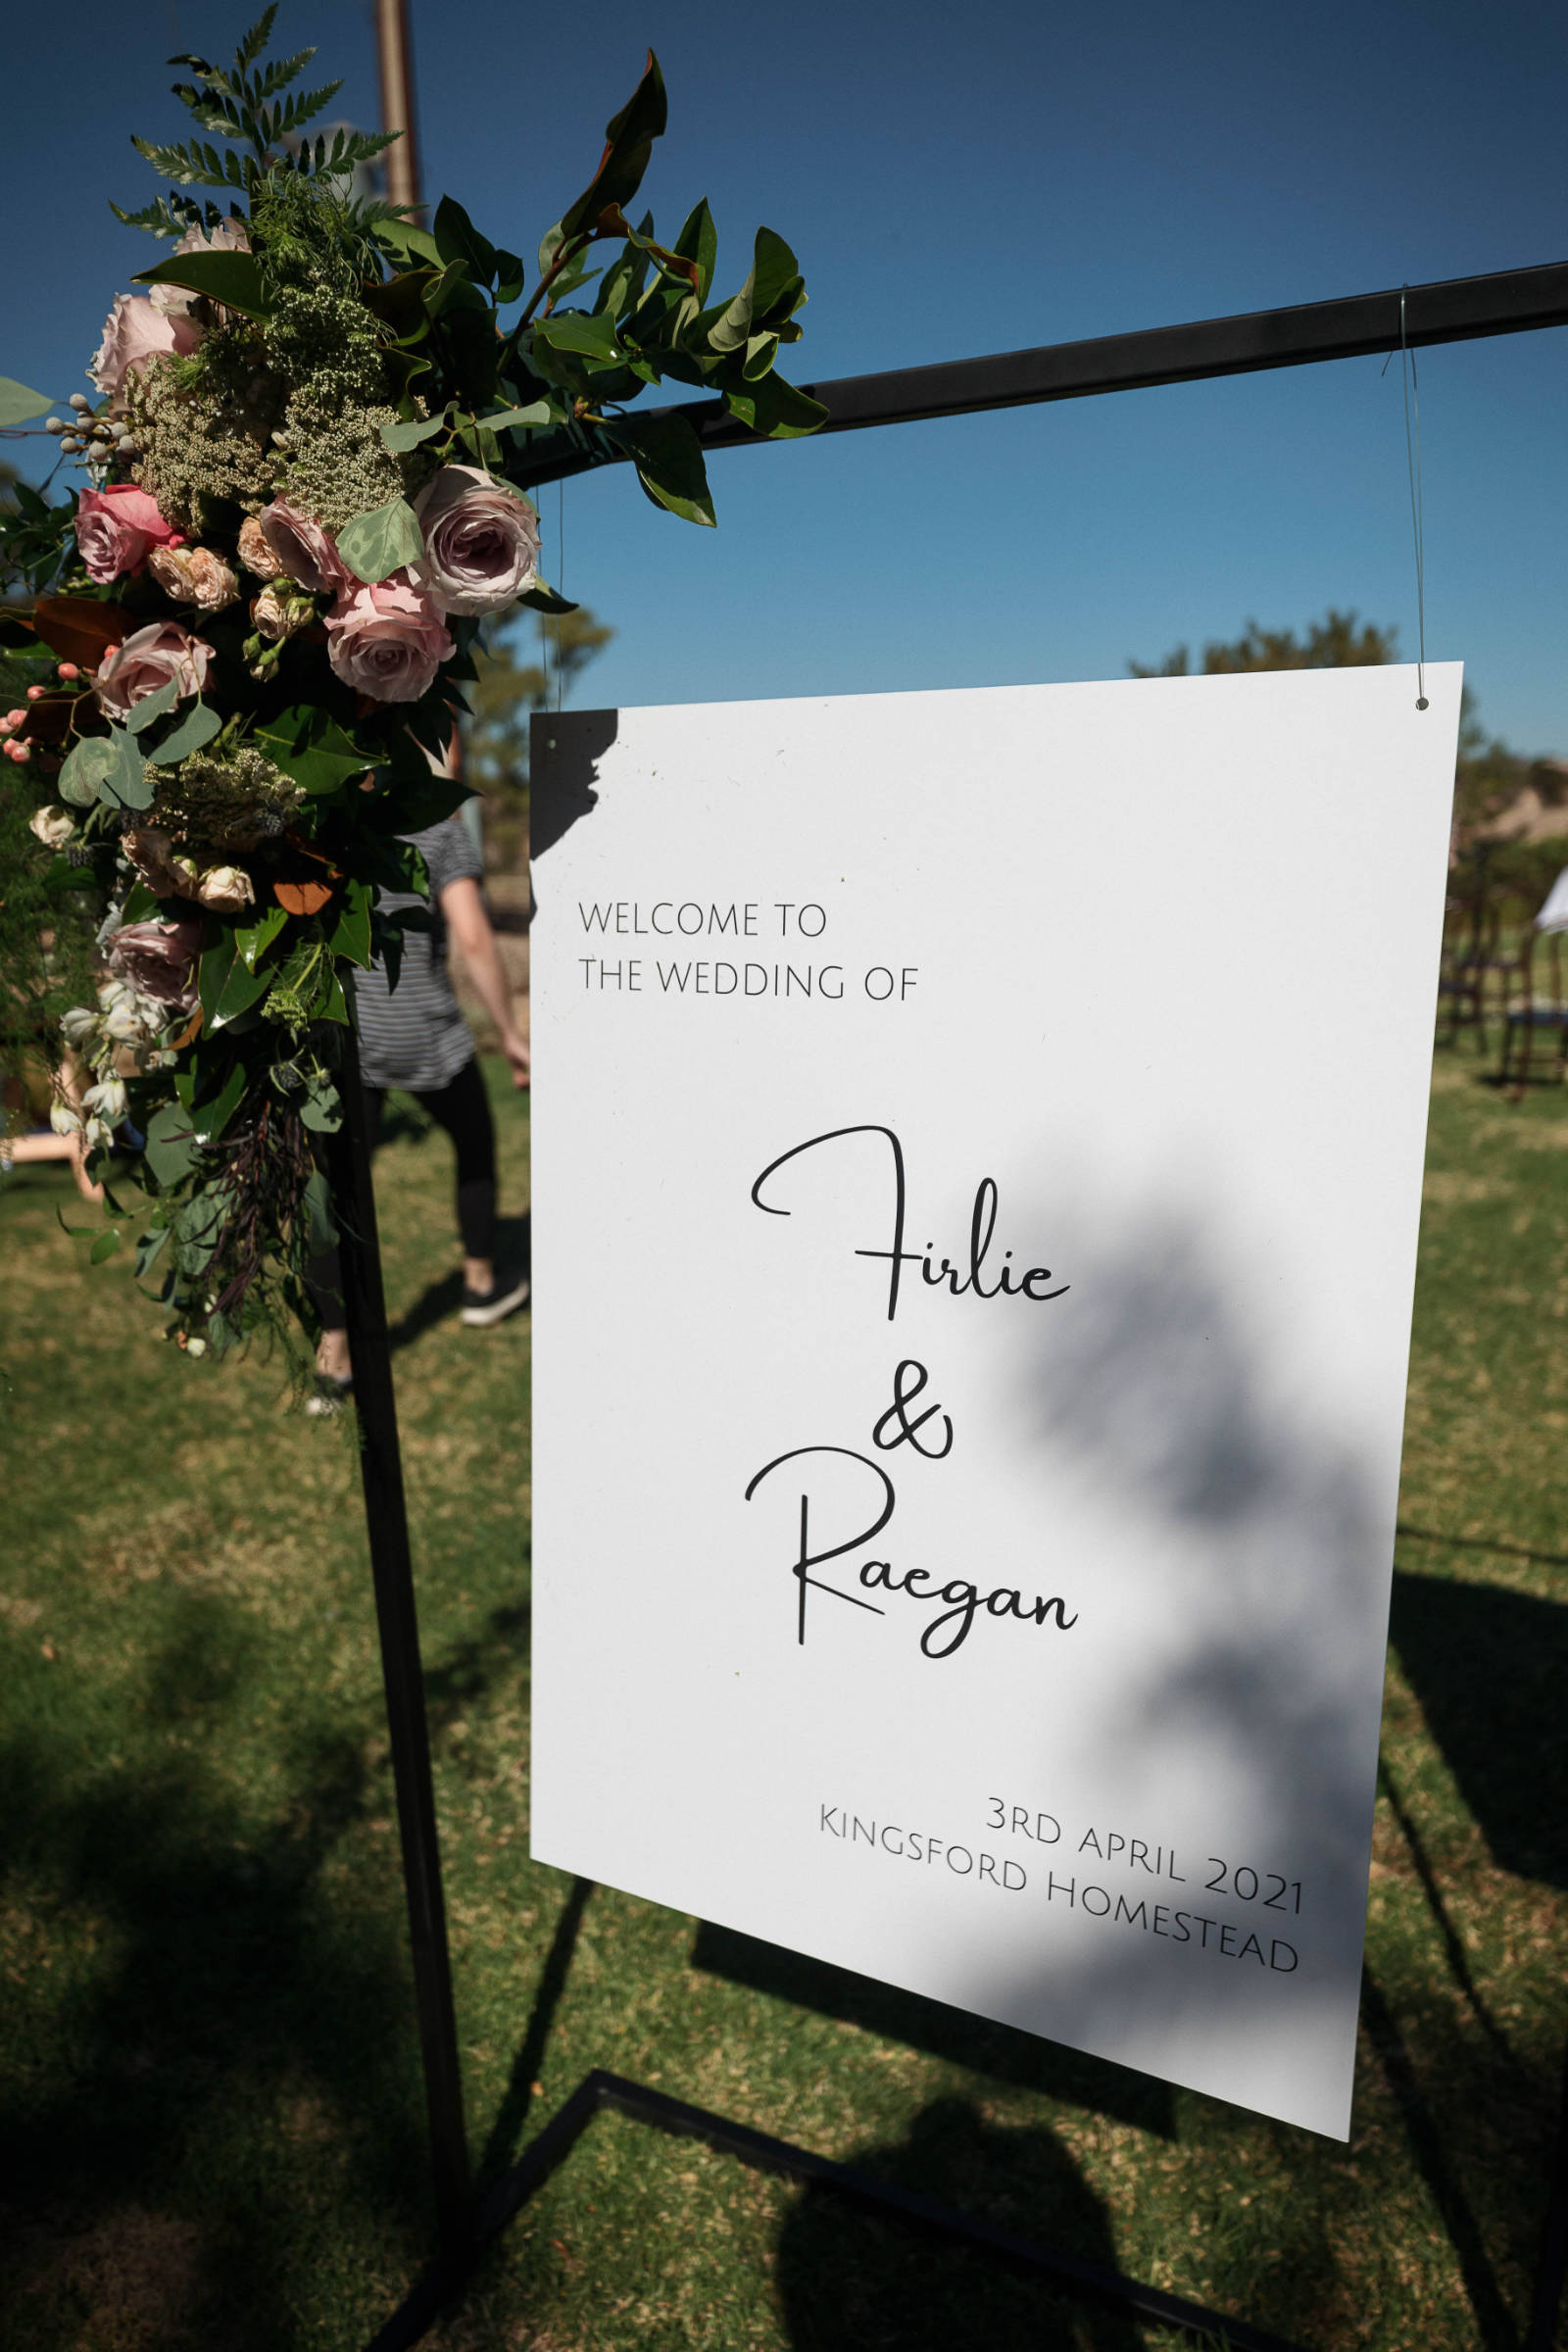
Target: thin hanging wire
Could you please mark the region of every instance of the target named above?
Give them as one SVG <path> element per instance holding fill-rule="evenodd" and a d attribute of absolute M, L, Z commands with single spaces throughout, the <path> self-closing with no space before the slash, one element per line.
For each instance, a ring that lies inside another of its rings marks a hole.
<path fill-rule="evenodd" d="M 558 557 L 556 590 L 558 596 L 564 596 L 564 479 L 558 483 Z M 563 616 L 557 614 L 555 618 L 555 636 L 556 667 L 555 684 L 557 715 L 561 713 L 563 693 Z"/>
<path fill-rule="evenodd" d="M 1424 685 L 1425 642 L 1424 600 L 1424 526 L 1419 427 L 1419 405 L 1415 356 L 1408 346 L 1406 327 L 1406 288 L 1400 290 L 1400 350 L 1408 478 L 1415 564 L 1418 624 L 1418 694 L 1416 707 L 1420 711 L 1430 708 Z"/>

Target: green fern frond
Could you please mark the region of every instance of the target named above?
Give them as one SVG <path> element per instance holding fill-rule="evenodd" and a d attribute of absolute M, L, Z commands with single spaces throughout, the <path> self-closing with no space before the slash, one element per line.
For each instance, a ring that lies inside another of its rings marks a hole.
<path fill-rule="evenodd" d="M 122 223 L 142 229 L 162 239 L 178 239 L 192 226 L 202 223 L 202 207 L 191 200 L 175 195 L 161 195 L 137 212 L 128 212 L 111 202 L 110 209 Z M 209 212 L 216 212 L 216 208 L 208 207 Z"/>
<path fill-rule="evenodd" d="M 237 53 L 237 64 L 242 71 L 256 60 L 267 47 L 277 11 L 277 0 L 270 0 L 260 18 L 242 36 Z"/>
<path fill-rule="evenodd" d="M 260 118 L 268 129 L 269 144 L 274 144 L 321 112 L 342 87 L 342 80 L 338 79 L 317 91 L 297 94 L 275 109 L 269 110 Z"/>
<path fill-rule="evenodd" d="M 296 53 L 293 57 L 275 62 L 267 68 L 265 73 L 252 78 L 250 86 L 252 97 L 259 102 L 264 102 L 293 81 L 318 52 L 314 46 Z"/>
<path fill-rule="evenodd" d="M 131 143 L 162 176 L 180 185 L 222 186 L 229 184 L 220 167 L 214 172 L 194 148 L 164 146 L 133 135 Z"/>

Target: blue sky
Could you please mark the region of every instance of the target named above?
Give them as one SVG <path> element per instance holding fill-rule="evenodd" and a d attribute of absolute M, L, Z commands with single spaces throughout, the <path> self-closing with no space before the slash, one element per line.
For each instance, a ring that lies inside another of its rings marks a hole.
<path fill-rule="evenodd" d="M 1432 6 L 1325 0 L 1313 9 L 1105 0 L 1096 9 L 800 1 L 786 12 L 609 0 L 576 18 L 501 0 L 412 0 L 426 192 L 452 190 L 495 238 L 526 252 L 592 173 L 607 118 L 629 94 L 651 40 L 670 85 L 670 122 L 644 191 L 666 234 L 704 193 L 719 220 L 721 278 L 742 278 L 759 220 L 790 238 L 812 295 L 792 370 L 801 381 L 1563 259 L 1568 251 L 1561 120 L 1568 79 L 1568 11 L 1527 0 Z M 717 455 L 710 466 L 720 528 L 702 532 L 653 511 L 624 467 L 565 487 L 564 585 L 618 630 L 577 699 L 621 704 L 1099 677 L 1245 624 L 1302 625 L 1332 603 L 1397 625 L 1413 658 L 1415 601 L 1398 367 L 1365 361 Z M 1485 723 L 1523 750 L 1568 752 L 1568 329 L 1434 350 L 1420 359 L 1429 657 L 1465 660 Z M 8 137 L 0 160 L 10 290 L 4 370 L 58 396 L 77 387 L 109 302 L 156 248 L 112 220 L 105 200 L 140 204 L 157 184 L 127 135 L 181 136 L 164 58 L 176 47 L 226 57 L 253 9 L 218 0 L 148 0 L 63 32 L 44 11 L 8 22 Z M 364 0 L 284 0 L 278 34 L 346 81 L 334 111 L 373 125 L 377 110 L 370 10 Z M 543 494 L 552 569 L 559 525 L 555 490 Z"/>

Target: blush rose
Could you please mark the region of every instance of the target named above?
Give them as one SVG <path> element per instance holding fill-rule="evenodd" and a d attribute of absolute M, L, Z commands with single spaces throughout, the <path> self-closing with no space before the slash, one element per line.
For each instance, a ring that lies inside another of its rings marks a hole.
<path fill-rule="evenodd" d="M 200 918 L 184 918 L 173 922 L 149 921 L 128 925 L 113 935 L 108 944 L 109 968 L 145 997 L 176 1009 L 191 1010 L 197 999 L 195 961 L 200 951 L 204 927 Z"/>
<path fill-rule="evenodd" d="M 86 372 L 101 393 L 118 407 L 126 372 L 144 369 L 153 359 L 172 353 L 187 354 L 196 349 L 201 331 L 192 318 L 165 316 L 149 299 L 135 296 L 118 296 L 105 327 L 100 347 Z"/>
<path fill-rule="evenodd" d="M 334 540 L 321 524 L 280 499 L 262 510 L 255 519 L 284 575 L 316 593 L 340 593 L 351 586 L 352 576 L 338 553 Z"/>
<path fill-rule="evenodd" d="M 326 618 L 329 662 L 338 678 L 373 700 L 411 703 L 426 693 L 441 663 L 456 651 L 437 606 L 403 570 L 378 583 L 362 585 L 342 597 Z"/>
<path fill-rule="evenodd" d="M 95 675 L 94 689 L 100 708 L 112 717 L 122 720 L 137 703 L 173 681 L 180 699 L 202 692 L 213 656 L 212 648 L 174 623 L 149 624 L 107 653 Z"/>
<path fill-rule="evenodd" d="M 153 498 L 145 491 L 129 483 L 110 485 L 102 490 L 87 488 L 80 493 L 74 525 L 77 547 L 90 577 L 99 584 L 108 584 L 122 573 L 139 572 L 153 549 L 182 546 L 182 535 L 167 522 Z"/>
<path fill-rule="evenodd" d="M 415 512 L 423 535 L 425 553 L 416 574 L 444 610 L 466 615 L 485 614 L 504 607 L 536 584 L 540 534 L 533 505 L 477 466 L 456 465 L 443 467 L 415 500 Z"/>

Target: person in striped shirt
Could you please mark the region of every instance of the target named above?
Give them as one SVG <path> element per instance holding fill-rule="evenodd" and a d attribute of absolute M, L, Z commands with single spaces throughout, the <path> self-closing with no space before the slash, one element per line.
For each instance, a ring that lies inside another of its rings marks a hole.
<path fill-rule="evenodd" d="M 457 815 L 409 836 L 426 862 L 431 928 L 407 930 L 396 988 L 379 960 L 356 978 L 356 995 L 362 1074 L 371 1150 L 375 1147 L 389 1088 L 413 1094 L 452 1140 L 456 1155 L 456 1214 L 464 1254 L 463 1324 L 482 1328 L 494 1325 L 526 1304 L 530 1285 L 522 1269 L 498 1267 L 495 1260 L 497 1181 L 494 1126 L 474 1041 L 452 988 L 448 964 L 449 940 L 456 943 L 475 991 L 493 1021 L 515 1087 L 529 1084 L 529 1049 L 514 1020 L 511 987 L 481 893 L 482 861 L 466 827 Z M 321 1387 L 312 1408 L 331 1410 L 353 1384 L 335 1250 L 312 1260 L 311 1283 L 324 1324 L 317 1358 Z M 415 894 L 381 893 L 380 906 L 388 912 L 424 906 Z"/>

